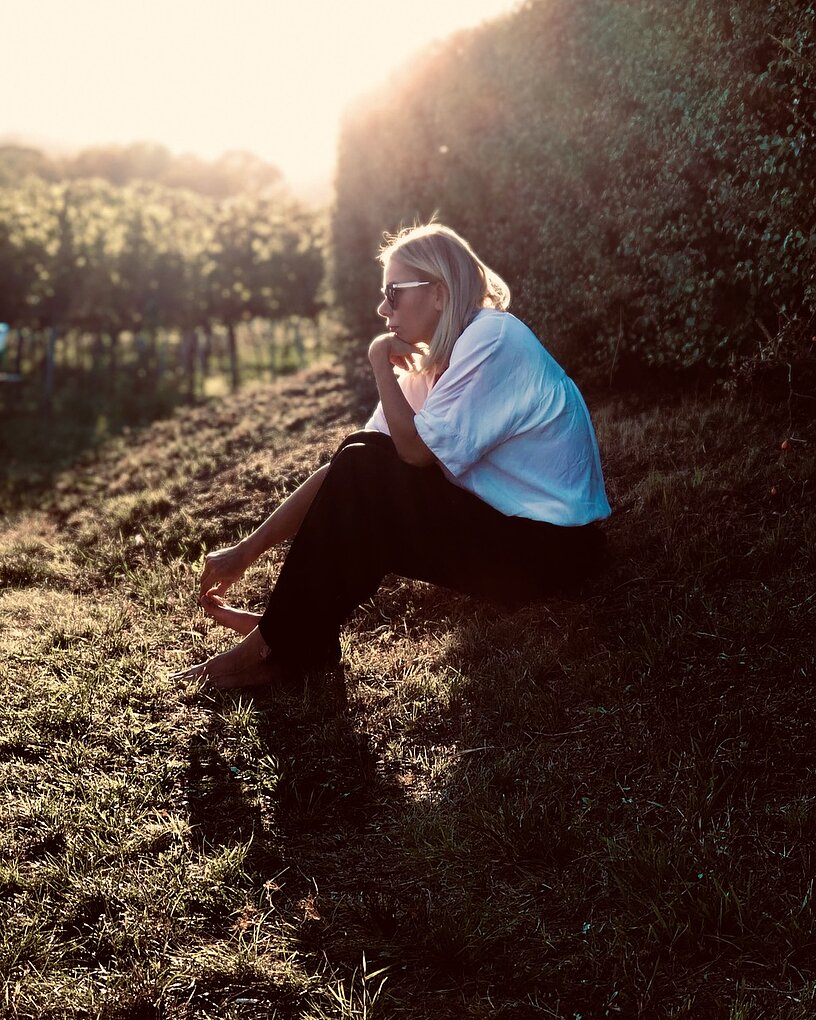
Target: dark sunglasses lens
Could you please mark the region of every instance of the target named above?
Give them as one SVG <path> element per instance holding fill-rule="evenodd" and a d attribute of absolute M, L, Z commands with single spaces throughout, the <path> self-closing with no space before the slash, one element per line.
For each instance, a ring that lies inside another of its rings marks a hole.
<path fill-rule="evenodd" d="M 391 283 L 385 286 L 385 293 L 386 299 L 392 310 L 396 310 L 397 294 L 398 293 L 396 289 Z"/>

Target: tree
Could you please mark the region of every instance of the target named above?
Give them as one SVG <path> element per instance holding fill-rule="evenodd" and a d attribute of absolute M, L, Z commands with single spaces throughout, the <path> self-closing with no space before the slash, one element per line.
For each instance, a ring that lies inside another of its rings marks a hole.
<path fill-rule="evenodd" d="M 371 327 L 377 280 L 369 267 L 383 232 L 437 213 L 471 241 L 514 285 L 514 310 L 528 320 L 570 369 L 607 377 L 622 364 L 675 367 L 711 366 L 721 373 L 753 356 L 767 337 L 785 338 L 791 358 L 808 344 L 816 309 L 816 232 L 811 185 L 816 173 L 816 104 L 812 98 L 816 60 L 816 3 L 721 0 L 667 5 L 654 0 L 533 0 L 508 16 L 431 49 L 393 77 L 388 89 L 364 98 L 349 112 L 341 135 L 331 253 L 336 294 L 350 325 L 359 331 Z M 396 107 L 400 110 L 400 150 L 383 149 Z"/>
<path fill-rule="evenodd" d="M 232 385 L 235 389 L 239 385 L 236 328 L 238 323 L 256 317 L 276 319 L 295 314 L 315 314 L 318 308 L 317 294 L 323 275 L 322 260 L 314 217 L 292 204 L 285 205 L 265 197 L 242 197 L 221 202 L 217 209 L 205 273 L 208 290 L 207 308 L 211 317 L 225 325 L 228 333 Z"/>

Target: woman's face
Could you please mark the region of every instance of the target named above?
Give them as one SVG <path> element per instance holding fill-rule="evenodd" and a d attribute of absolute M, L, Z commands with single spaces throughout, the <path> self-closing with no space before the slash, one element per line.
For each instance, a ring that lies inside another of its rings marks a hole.
<path fill-rule="evenodd" d="M 444 301 L 444 286 L 439 283 L 430 283 L 420 286 L 394 289 L 394 307 L 385 296 L 377 309 L 378 314 L 386 320 L 388 330 L 408 344 L 430 343 L 441 315 Z M 384 268 L 383 291 L 389 284 L 414 283 L 419 282 L 417 272 L 401 263 L 396 257 L 392 257 Z"/>

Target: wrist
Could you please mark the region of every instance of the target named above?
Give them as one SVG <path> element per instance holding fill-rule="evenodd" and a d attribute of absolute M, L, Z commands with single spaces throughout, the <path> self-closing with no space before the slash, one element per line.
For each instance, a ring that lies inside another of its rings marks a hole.
<path fill-rule="evenodd" d="M 263 550 L 256 548 L 255 533 L 251 535 L 247 536 L 240 540 L 234 547 L 243 571 L 245 571 L 261 554 Z"/>

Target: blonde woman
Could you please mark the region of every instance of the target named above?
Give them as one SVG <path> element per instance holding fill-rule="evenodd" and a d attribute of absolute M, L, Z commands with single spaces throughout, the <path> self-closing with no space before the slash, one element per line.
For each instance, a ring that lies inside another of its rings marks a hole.
<path fill-rule="evenodd" d="M 356 606 L 374 595 L 387 572 L 431 582 L 468 594 L 514 605 L 578 583 L 599 564 L 604 538 L 596 523 L 609 515 L 597 442 L 586 405 L 576 386 L 528 328 L 508 311 L 509 288 L 452 229 L 434 223 L 402 231 L 389 239 L 379 255 L 383 268 L 383 299 L 377 310 L 388 330 L 371 341 L 368 353 L 380 400 L 365 429 L 348 436 L 333 457 L 294 492 L 257 530 L 234 546 L 207 555 L 200 585 L 200 604 L 213 618 L 246 636 L 233 648 L 177 675 L 224 688 L 269 683 L 275 675 L 299 676 L 336 667 L 340 660 L 339 629 Z M 262 553 L 291 537 L 292 544 L 262 616 L 226 606 L 222 595 Z"/>

